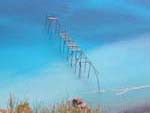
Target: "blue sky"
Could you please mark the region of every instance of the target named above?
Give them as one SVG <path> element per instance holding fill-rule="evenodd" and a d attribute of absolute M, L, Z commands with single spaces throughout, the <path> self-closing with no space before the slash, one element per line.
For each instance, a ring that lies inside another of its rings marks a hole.
<path fill-rule="evenodd" d="M 68 0 L 59 0 L 51 1 L 53 0 L 46 1 L 48 0 L 43 0 L 42 2 L 39 0 L 31 0 L 33 1 L 25 0 L 20 1 L 16 0 L 11 1 L 5 0 L 7 1 L 1 1 L 0 8 L 1 15 L 0 15 L 2 19 L 6 21 L 5 17 L 10 17 L 13 22 L 11 23 L 13 24 L 7 25 L 1 24 L 1 31 L 0 31 L 2 36 L 1 39 L 2 41 L 4 36 L 2 34 L 6 34 L 5 31 L 10 34 L 13 32 L 12 36 L 16 34 L 15 32 L 21 32 L 21 30 L 23 30 L 25 23 L 29 23 L 40 24 L 42 23 L 47 13 L 52 14 L 53 14 L 60 17 L 62 22 L 64 23 L 64 25 L 68 26 L 68 29 L 72 35 L 76 35 L 80 38 L 84 40 L 88 39 L 98 44 L 123 40 L 130 36 L 139 34 L 149 32 L 150 28 L 150 23 L 149 18 L 150 20 L 150 12 L 149 14 L 150 8 L 150 2 L 147 0 L 118 0 L 117 2 L 113 0 L 87 0 L 77 1 L 79 0 L 74 1 Z M 16 27 L 14 21 L 19 21 L 23 23 L 24 23 L 20 29 L 19 31 L 14 29 Z M 20 38 L 22 39 L 16 39 L 17 40 L 24 40 L 24 38 Z M 10 39 L 4 38 L 7 40 L 6 42 L 12 39 Z"/>
<path fill-rule="evenodd" d="M 0 76 L 3 80 L 0 84 L 0 95 L 2 103 L 7 101 L 3 97 L 11 92 L 19 92 L 15 95 L 19 96 L 25 93 L 29 98 L 36 97 L 42 98 L 51 96 L 51 100 L 57 94 L 56 98 L 66 96 L 66 91 L 72 96 L 81 94 L 81 91 L 90 90 L 96 86 L 92 86 L 89 81 L 81 80 L 83 81 L 78 80 L 65 61 L 63 56 L 57 51 L 57 47 L 44 30 L 45 18 L 47 14 L 58 16 L 64 27 L 74 39 L 86 52 L 92 61 L 96 66 L 102 75 L 101 81 L 103 88 L 109 89 L 114 88 L 122 88 L 149 85 L 148 77 L 150 73 L 148 68 L 150 65 L 150 55 L 149 51 L 150 47 L 150 1 L 148 0 L 74 0 L 5 0 L 0 2 Z M 124 99 L 132 95 L 128 94 L 124 97 L 115 97 L 123 101 Z M 88 95 L 89 100 L 93 99 L 92 95 Z M 100 97 L 95 94 L 96 100 L 98 101 Z M 112 98 L 106 96 L 105 100 Z M 53 81 L 56 81 L 60 84 L 57 84 Z M 149 90 L 146 94 L 149 95 Z M 145 97 L 139 96 L 143 99 Z M 68 84 L 65 84 L 67 80 Z M 86 87 L 85 84 L 89 84 Z M 39 87 L 32 87 L 37 86 Z"/>

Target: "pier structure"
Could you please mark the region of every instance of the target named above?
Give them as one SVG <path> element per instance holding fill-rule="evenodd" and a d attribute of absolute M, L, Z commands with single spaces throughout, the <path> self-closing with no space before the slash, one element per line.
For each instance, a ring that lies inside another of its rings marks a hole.
<path fill-rule="evenodd" d="M 60 31 L 60 23 L 58 18 L 54 16 L 47 16 L 46 19 L 46 23 L 45 21 L 46 25 L 46 28 L 48 32 L 48 33 L 52 30 L 54 30 L 55 34 L 59 33 Z M 52 27 L 54 28 L 51 28 Z"/>
<path fill-rule="evenodd" d="M 96 78 L 98 91 L 100 91 L 100 86 L 99 73 L 96 68 L 83 51 L 73 40 L 67 32 L 61 31 L 62 30 L 61 27 L 62 27 L 58 18 L 54 16 L 47 16 L 46 21 L 46 27 L 49 34 L 51 33 L 49 32 L 53 30 L 57 38 L 58 36 L 60 43 L 60 45 L 59 45 L 61 53 L 64 54 L 67 60 L 71 67 L 72 68 L 73 68 L 75 73 L 77 74 L 80 79 L 81 77 L 82 79 L 83 75 L 87 77 L 89 79 L 91 75 L 92 71 L 93 72 Z"/>

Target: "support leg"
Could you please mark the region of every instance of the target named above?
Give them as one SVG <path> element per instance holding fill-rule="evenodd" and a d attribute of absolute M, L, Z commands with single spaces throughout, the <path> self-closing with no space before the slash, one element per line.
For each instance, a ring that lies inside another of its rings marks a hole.
<path fill-rule="evenodd" d="M 58 20 L 56 20 L 56 28 L 55 33 L 59 35 L 60 31 L 60 24 Z"/>
<path fill-rule="evenodd" d="M 77 53 L 75 53 L 75 72 L 76 74 L 77 66 L 78 58 L 77 57 Z"/>
<path fill-rule="evenodd" d="M 84 74 L 86 72 L 87 62 L 85 60 L 84 65 Z"/>
<path fill-rule="evenodd" d="M 70 54 L 69 47 L 67 49 L 67 61 L 69 61 Z"/>
<path fill-rule="evenodd" d="M 63 45 L 62 50 L 63 48 L 62 52 L 64 53 L 65 47 L 65 43 L 67 42 L 63 41 Z"/>
<path fill-rule="evenodd" d="M 81 60 L 79 62 L 79 78 L 81 78 L 82 67 Z"/>
<path fill-rule="evenodd" d="M 88 75 L 88 79 L 90 77 L 91 65 L 92 64 L 88 63 L 89 64 Z"/>
<path fill-rule="evenodd" d="M 59 49 L 62 54 L 62 40 L 60 36 L 60 44 Z"/>
<path fill-rule="evenodd" d="M 47 28 L 48 32 L 49 34 L 50 28 L 52 23 L 50 19 L 48 22 L 48 30 Z"/>
<path fill-rule="evenodd" d="M 44 27 L 46 30 L 47 32 L 48 22 L 48 17 L 46 15 L 45 26 Z"/>
<path fill-rule="evenodd" d="M 73 65 L 73 57 L 74 53 L 75 52 L 71 51 L 71 68 Z"/>

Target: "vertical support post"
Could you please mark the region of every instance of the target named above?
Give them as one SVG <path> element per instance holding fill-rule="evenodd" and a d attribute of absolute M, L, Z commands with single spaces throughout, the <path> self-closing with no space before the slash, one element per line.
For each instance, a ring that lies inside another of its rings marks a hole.
<path fill-rule="evenodd" d="M 51 20 L 48 20 L 48 34 L 50 31 L 50 29 L 52 22 Z"/>
<path fill-rule="evenodd" d="M 86 71 L 86 66 L 87 68 L 86 64 L 87 66 L 87 61 L 85 61 L 84 64 L 84 74 Z"/>
<path fill-rule="evenodd" d="M 65 47 L 65 43 L 66 43 L 64 39 L 63 41 L 63 48 L 62 52 L 64 53 Z"/>
<path fill-rule="evenodd" d="M 81 60 L 80 58 L 79 65 L 79 78 L 81 78 L 82 65 Z"/>
<path fill-rule="evenodd" d="M 77 71 L 77 64 L 80 60 L 82 57 L 82 51 L 80 51 L 79 54 L 79 56 L 76 54 L 75 58 L 76 56 L 75 61 L 75 74 Z"/>
<path fill-rule="evenodd" d="M 75 54 L 75 72 L 76 74 L 77 66 L 78 59 L 77 56 L 77 51 Z"/>
<path fill-rule="evenodd" d="M 99 76 L 98 78 L 99 73 L 96 71 L 95 70 L 95 74 L 97 81 L 98 92 L 99 90 L 100 92 L 100 85 Z"/>
<path fill-rule="evenodd" d="M 65 31 L 64 33 L 64 37 L 62 37 L 63 41 L 63 48 L 62 52 L 64 53 L 65 46 L 66 40 L 67 35 Z"/>
<path fill-rule="evenodd" d="M 60 36 L 59 35 L 60 39 L 60 43 L 59 41 L 60 44 L 59 49 L 62 54 L 62 47 L 61 49 L 62 45 L 62 37 Z"/>
<path fill-rule="evenodd" d="M 71 68 L 73 64 L 73 59 L 74 51 L 72 49 L 71 54 Z"/>
<path fill-rule="evenodd" d="M 87 63 L 89 64 L 88 75 L 88 79 L 90 77 L 91 65 L 91 63 Z"/>
<path fill-rule="evenodd" d="M 47 28 L 48 26 L 47 27 L 48 23 L 48 16 L 46 16 L 45 25 L 44 27 L 47 32 Z"/>
<path fill-rule="evenodd" d="M 69 54 L 70 50 L 69 52 L 69 46 L 67 49 L 67 61 L 69 61 Z"/>
<path fill-rule="evenodd" d="M 58 36 L 60 32 L 60 26 L 61 26 L 58 19 L 57 21 L 56 19 L 56 25 L 55 32 Z"/>

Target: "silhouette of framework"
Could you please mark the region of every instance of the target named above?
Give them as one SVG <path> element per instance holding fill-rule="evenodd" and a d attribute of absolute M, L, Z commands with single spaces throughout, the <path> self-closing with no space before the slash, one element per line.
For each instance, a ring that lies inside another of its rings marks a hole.
<path fill-rule="evenodd" d="M 75 73 L 78 74 L 78 77 L 81 78 L 83 74 L 86 75 L 87 78 L 89 78 L 91 74 L 91 71 L 93 71 L 96 78 L 97 82 L 98 91 L 100 91 L 100 84 L 99 77 L 99 73 L 95 67 L 92 63 L 88 58 L 86 55 L 81 49 L 73 40 L 69 35 L 67 32 L 62 32 L 61 30 L 61 26 L 60 22 L 58 18 L 54 16 L 47 16 L 46 19 L 46 28 L 48 32 L 48 33 L 52 32 L 52 29 L 55 34 L 55 35 L 59 37 L 60 43 L 60 49 L 62 53 L 66 55 L 67 60 L 72 68 L 74 68 Z"/>

